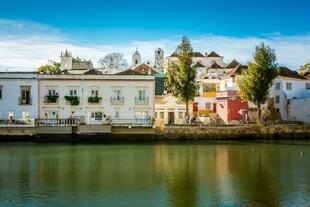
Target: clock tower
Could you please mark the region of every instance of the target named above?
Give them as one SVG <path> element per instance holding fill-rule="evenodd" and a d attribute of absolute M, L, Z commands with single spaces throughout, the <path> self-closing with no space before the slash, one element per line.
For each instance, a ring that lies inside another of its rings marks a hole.
<path fill-rule="evenodd" d="M 164 62 L 164 51 L 160 48 L 158 48 L 155 52 L 155 66 L 158 71 L 161 70 Z"/>

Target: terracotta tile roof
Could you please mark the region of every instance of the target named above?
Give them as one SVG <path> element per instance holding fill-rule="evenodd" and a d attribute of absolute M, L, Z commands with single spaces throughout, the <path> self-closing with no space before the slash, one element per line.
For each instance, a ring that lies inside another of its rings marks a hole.
<path fill-rule="evenodd" d="M 143 64 L 140 65 L 133 69 L 135 71 L 140 73 L 144 75 L 148 75 L 148 71 L 151 70 L 151 75 L 155 75 L 159 72 L 157 72 L 151 67 L 143 63 Z"/>
<path fill-rule="evenodd" d="M 303 77 L 309 80 L 310 80 L 310 72 L 307 72 L 303 74 Z"/>
<path fill-rule="evenodd" d="M 209 67 L 207 68 L 210 69 L 224 69 L 220 66 L 215 62 Z"/>
<path fill-rule="evenodd" d="M 194 52 L 192 53 L 193 57 L 206 57 L 200 52 Z M 177 57 L 177 53 L 175 52 L 169 57 Z"/>
<path fill-rule="evenodd" d="M 213 51 L 206 56 L 208 57 L 222 57 L 216 53 L 216 52 Z"/>
<path fill-rule="evenodd" d="M 241 64 L 239 62 L 234 59 L 235 60 L 233 60 L 224 68 L 235 68 L 239 66 Z"/>
<path fill-rule="evenodd" d="M 113 74 L 115 75 L 143 75 L 143 74 L 134 70 L 130 69 L 117 73 Z"/>
<path fill-rule="evenodd" d="M 306 79 L 306 78 L 299 74 L 298 73 L 297 71 L 293 71 L 286 67 L 279 67 L 278 70 L 278 76 L 287 77 L 287 78 L 302 79 Z"/>
<path fill-rule="evenodd" d="M 248 68 L 247 65 L 243 65 L 239 64 L 239 66 L 230 72 L 230 76 L 233 77 L 235 77 L 237 75 L 241 75 L 242 71 L 247 69 Z"/>
<path fill-rule="evenodd" d="M 82 74 L 87 75 L 102 75 L 103 73 L 96 69 L 91 69 L 89 70 Z"/>
<path fill-rule="evenodd" d="M 193 66 L 196 67 L 206 67 L 199 61 Z"/>
<path fill-rule="evenodd" d="M 206 57 L 200 52 L 193 52 L 193 57 Z"/>

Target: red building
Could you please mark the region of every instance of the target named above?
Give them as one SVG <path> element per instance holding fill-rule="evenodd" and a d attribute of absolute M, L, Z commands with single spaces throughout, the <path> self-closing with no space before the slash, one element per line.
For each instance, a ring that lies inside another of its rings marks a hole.
<path fill-rule="evenodd" d="M 248 117 L 247 112 L 248 114 L 248 102 L 244 100 L 241 99 L 238 95 L 237 91 L 226 91 L 222 92 L 217 92 L 216 101 L 216 107 L 218 116 L 227 124 L 239 124 L 246 123 L 248 118 L 246 117 Z"/>

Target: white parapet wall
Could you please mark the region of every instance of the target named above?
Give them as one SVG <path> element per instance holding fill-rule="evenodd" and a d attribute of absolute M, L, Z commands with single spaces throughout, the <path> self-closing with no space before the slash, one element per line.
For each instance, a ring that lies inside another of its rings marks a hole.
<path fill-rule="evenodd" d="M 310 123 L 310 98 L 308 99 L 295 99 L 289 100 L 288 109 L 288 121 L 301 121 L 305 123 Z"/>

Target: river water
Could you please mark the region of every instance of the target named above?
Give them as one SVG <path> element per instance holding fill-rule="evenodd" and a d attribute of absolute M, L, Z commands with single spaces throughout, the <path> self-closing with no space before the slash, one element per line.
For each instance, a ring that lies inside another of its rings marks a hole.
<path fill-rule="evenodd" d="M 278 142 L 217 142 L 146 144 L 67 145 L 51 144 L 0 144 L 0 206 L 135 206 L 152 207 L 150 206 L 173 206 L 177 207 L 206 206 L 266 206 L 271 207 L 276 206 L 287 207 L 310 206 L 310 141 L 280 141 Z"/>

